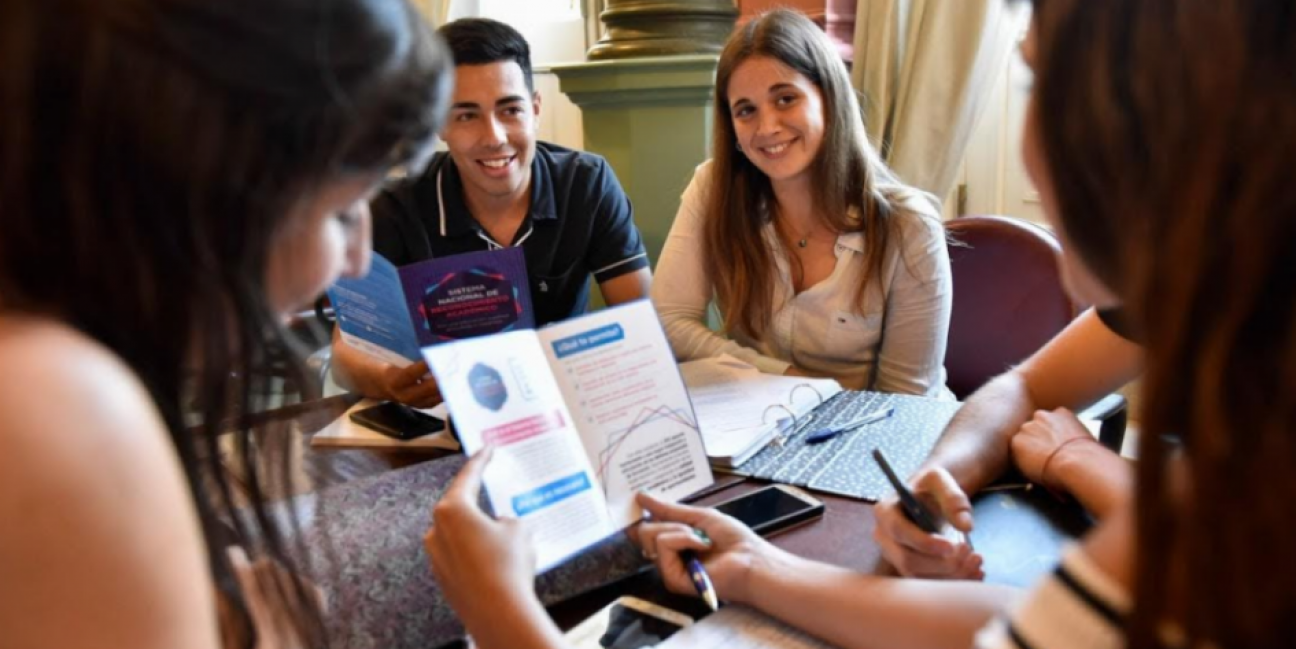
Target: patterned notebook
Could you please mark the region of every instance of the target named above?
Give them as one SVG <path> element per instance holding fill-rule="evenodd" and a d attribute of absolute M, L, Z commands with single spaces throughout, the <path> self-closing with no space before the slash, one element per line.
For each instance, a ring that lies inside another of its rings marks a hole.
<path fill-rule="evenodd" d="M 872 449 L 881 448 L 898 475 L 903 478 L 915 471 L 931 450 L 943 430 L 959 407 L 960 403 L 921 397 L 867 392 L 843 391 L 830 399 L 802 419 L 782 443 L 769 446 L 735 470 L 738 474 L 806 487 L 814 490 L 873 501 L 891 494 L 893 489 L 870 456 Z M 810 432 L 837 423 L 849 422 L 887 405 L 895 409 L 888 419 L 846 432 L 824 443 L 809 446 L 804 440 Z"/>

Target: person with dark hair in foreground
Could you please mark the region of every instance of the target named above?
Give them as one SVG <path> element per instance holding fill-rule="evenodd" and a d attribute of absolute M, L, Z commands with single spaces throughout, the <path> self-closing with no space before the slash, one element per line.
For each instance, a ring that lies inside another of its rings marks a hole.
<path fill-rule="evenodd" d="M 1296 97 L 1290 77 L 1296 66 L 1296 14 L 1286 3 L 1201 0 L 1037 0 L 1024 56 L 1036 75 L 1023 138 L 1023 159 L 1064 248 L 1059 262 L 1077 299 L 1104 308 L 1121 306 L 1144 345 L 1143 408 L 1135 493 L 1065 553 L 1057 570 L 1023 596 L 980 582 L 915 580 L 861 574 L 791 556 L 718 512 L 640 499 L 653 518 L 639 528 L 640 541 L 671 589 L 684 594 L 694 590 L 679 553 L 697 552 L 722 598 L 754 607 L 841 647 L 1117 648 L 1115 647 L 1296 647 L 1296 565 L 1280 555 L 1296 542 L 1296 274 L 1296 183 Z M 563 641 L 532 593 L 534 573 L 526 538 L 512 521 L 492 521 L 477 506 L 480 477 L 490 450 L 473 459 L 437 507 L 425 545 L 447 596 L 482 649 L 556 647 Z"/>
<path fill-rule="evenodd" d="M 508 25 L 488 19 L 474 18 L 452 21 L 438 30 L 450 46 L 457 71 L 450 117 L 442 135 L 449 151 L 436 154 L 425 171 L 380 194 L 372 204 L 374 219 L 374 250 L 398 266 L 453 254 L 520 246 L 525 254 L 537 326 L 587 312 L 591 275 L 609 306 L 647 297 L 651 277 L 647 255 L 633 219 L 633 210 L 609 164 L 601 157 L 536 140 L 542 96 L 534 89 L 529 48 L 522 35 Z M 342 386 L 371 397 L 427 408 L 441 401 L 439 391 L 423 360 L 399 369 L 355 349 L 336 334 L 332 345 L 334 379 Z"/>
<path fill-rule="evenodd" d="M 246 419 L 294 346 L 283 324 L 339 276 L 366 273 L 369 259 L 368 199 L 391 168 L 425 161 L 448 104 L 452 70 L 445 47 L 404 0 L 154 0 L 71 1 L 11 0 L 0 3 L 0 365 L 0 434 L 6 445 L 0 456 L 0 645 L 29 649 L 277 647 L 325 646 L 328 640 L 300 553 L 288 553 L 286 533 L 264 504 L 266 485 L 284 485 L 291 476 L 273 458 L 289 458 L 285 435 L 253 436 Z M 289 363 L 300 382 L 307 376 L 299 363 Z M 240 466 L 238 486 L 225 461 Z"/>

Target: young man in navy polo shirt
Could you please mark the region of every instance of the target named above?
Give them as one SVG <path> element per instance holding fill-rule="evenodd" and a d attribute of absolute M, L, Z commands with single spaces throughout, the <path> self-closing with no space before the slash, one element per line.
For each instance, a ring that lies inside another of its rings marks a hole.
<path fill-rule="evenodd" d="M 442 135 L 449 152 L 437 153 L 422 174 L 380 194 L 372 203 L 374 250 L 399 266 L 435 257 L 513 246 L 524 248 L 537 325 L 543 325 L 587 312 L 589 298 L 589 279 L 592 274 L 608 304 L 613 305 L 647 297 L 651 278 L 649 263 L 628 201 L 611 168 L 602 157 L 536 141 L 541 98 L 533 86 L 528 44 L 514 28 L 488 19 L 464 19 L 444 25 L 438 32 L 448 41 L 457 68 L 450 117 Z M 371 397 L 394 400 L 426 408 L 440 401 L 440 395 L 423 361 L 402 369 L 388 365 L 347 345 L 335 334 L 333 345 L 334 378 L 339 384 Z"/>

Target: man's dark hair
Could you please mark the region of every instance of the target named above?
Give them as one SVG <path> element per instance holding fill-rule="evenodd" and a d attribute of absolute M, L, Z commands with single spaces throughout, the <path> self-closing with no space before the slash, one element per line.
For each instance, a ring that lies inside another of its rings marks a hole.
<path fill-rule="evenodd" d="M 505 61 L 515 61 L 521 69 L 528 90 L 534 91 L 529 45 L 522 35 L 511 26 L 494 20 L 483 18 L 464 18 L 444 25 L 437 31 L 449 45 L 455 66 L 482 65 Z"/>

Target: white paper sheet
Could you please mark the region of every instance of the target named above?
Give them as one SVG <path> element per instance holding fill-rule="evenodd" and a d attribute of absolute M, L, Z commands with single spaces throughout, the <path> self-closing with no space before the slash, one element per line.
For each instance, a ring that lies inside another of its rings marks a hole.
<path fill-rule="evenodd" d="M 743 606 L 729 605 L 689 627 L 678 632 L 665 642 L 657 645 L 657 649 L 832 649 L 832 645 L 820 641 L 773 618 Z"/>

